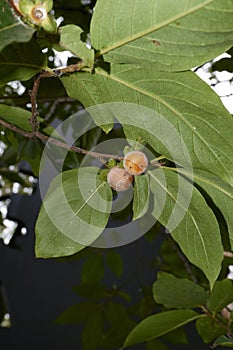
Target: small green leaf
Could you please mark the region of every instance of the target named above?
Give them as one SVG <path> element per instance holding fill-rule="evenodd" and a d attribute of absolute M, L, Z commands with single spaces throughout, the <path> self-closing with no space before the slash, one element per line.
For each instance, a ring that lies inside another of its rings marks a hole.
<path fill-rule="evenodd" d="M 145 344 L 145 350 L 168 350 L 168 347 L 160 341 L 156 339 L 154 339 L 150 341 Z"/>
<path fill-rule="evenodd" d="M 103 257 L 101 253 L 93 253 L 84 263 L 82 267 L 81 276 L 82 281 L 83 283 L 94 282 L 100 282 L 104 276 L 104 264 Z"/>
<path fill-rule="evenodd" d="M 31 131 L 31 127 L 29 123 L 29 118 L 31 117 L 31 113 L 27 110 L 17 107 L 10 106 L 2 104 L 0 104 L 0 119 L 2 119 L 14 125 L 15 125 L 21 129 L 28 131 Z"/>
<path fill-rule="evenodd" d="M 82 41 L 81 38 L 83 31 L 80 27 L 73 25 L 67 25 L 65 26 L 60 28 L 61 37 L 60 38 L 60 45 L 66 50 L 68 50 L 78 57 L 82 59 L 82 60 L 88 67 L 92 68 L 94 64 L 94 50 L 88 48 L 85 42 Z"/>
<path fill-rule="evenodd" d="M 198 333 L 206 344 L 211 342 L 219 336 L 225 334 L 226 332 L 226 330 L 220 325 L 212 319 L 206 317 L 205 319 L 204 317 L 199 319 L 196 322 L 196 328 Z"/>
<path fill-rule="evenodd" d="M 46 196 L 36 224 L 36 253 L 37 257 L 54 257 L 58 256 L 71 255 L 89 245 L 100 235 L 107 224 L 111 209 L 112 201 L 112 192 L 110 188 L 107 184 L 100 181 L 97 168 L 91 167 L 74 169 L 60 174 L 53 180 Z"/>
<path fill-rule="evenodd" d="M 219 346 L 231 348 L 233 348 L 233 340 L 228 338 L 229 337 L 223 336 L 219 336 L 221 337 L 217 338 L 212 346 L 212 348 L 215 348 Z"/>
<path fill-rule="evenodd" d="M 39 176 L 41 158 L 44 147 L 40 140 L 36 140 L 28 139 L 30 140 L 26 140 L 22 145 L 22 148 L 18 154 L 19 159 L 26 160 L 30 165 L 33 172 L 35 176 Z"/>
<path fill-rule="evenodd" d="M 181 278 L 177 278 L 169 273 L 163 272 L 159 272 L 157 281 L 153 285 L 153 292 L 154 298 L 157 303 L 162 304 L 167 308 L 194 308 L 203 305 L 205 305 L 208 297 L 208 293 L 200 286 L 190 280 Z"/>
<path fill-rule="evenodd" d="M 103 329 L 103 317 L 101 309 L 99 308 L 100 309 L 96 311 L 92 313 L 92 314 L 88 319 L 86 323 L 82 332 L 82 350 L 93 350 L 97 349 L 99 341 L 100 341 Z"/>
<path fill-rule="evenodd" d="M 39 72 L 47 68 L 46 65 L 46 57 L 41 51 L 39 44 L 33 39 L 29 43 L 14 44 L 7 46 L 0 54 L 0 87 L 11 81 L 18 80 L 25 81 L 29 79 Z"/>
<path fill-rule="evenodd" d="M 90 299 L 97 300 L 105 298 L 108 296 L 108 291 L 104 285 L 99 283 L 100 282 L 89 282 L 85 283 L 82 283 L 72 288 L 80 297 L 87 299 Z"/>
<path fill-rule="evenodd" d="M 149 187 L 149 178 L 148 174 L 142 174 L 144 175 L 134 177 L 134 187 L 133 208 L 133 220 L 135 220 L 141 218 L 147 212 L 149 205 L 150 188 Z"/>
<path fill-rule="evenodd" d="M 139 323 L 129 334 L 124 343 L 124 347 L 125 347 L 148 341 L 163 335 L 184 325 L 193 321 L 200 317 L 204 317 L 202 315 L 198 314 L 192 310 L 186 309 L 188 310 L 173 310 L 159 313 L 148 317 Z"/>
<path fill-rule="evenodd" d="M 106 255 L 107 263 L 111 271 L 118 277 L 119 277 L 122 275 L 123 269 L 123 262 L 120 254 L 113 250 L 108 250 Z"/>
<path fill-rule="evenodd" d="M 8 1 L 4 0 L 0 1 L 0 51 L 5 47 L 10 44 L 14 42 L 26 42 L 30 40 L 35 30 L 29 26 L 27 26 L 21 21 L 19 19 L 14 13 L 13 10 Z"/>
<path fill-rule="evenodd" d="M 98 306 L 95 302 L 80 302 L 80 303 L 73 305 L 62 312 L 55 321 L 56 323 L 61 324 L 73 324 L 82 323 L 86 321 L 88 317 L 89 317 L 97 310 Z"/>
<path fill-rule="evenodd" d="M 106 304 L 104 308 L 104 313 L 108 326 L 108 332 L 104 334 L 103 345 L 106 345 L 101 348 L 117 349 L 121 346 L 123 342 L 127 335 L 135 325 L 137 323 L 129 317 L 127 310 L 125 306 L 119 303 L 113 302 L 110 300 Z"/>
<path fill-rule="evenodd" d="M 213 289 L 208 300 L 207 305 L 210 311 L 215 312 L 221 311 L 221 310 L 229 304 L 233 302 L 233 284 L 232 280 L 228 279 L 224 279 L 224 280 L 215 282 Z"/>

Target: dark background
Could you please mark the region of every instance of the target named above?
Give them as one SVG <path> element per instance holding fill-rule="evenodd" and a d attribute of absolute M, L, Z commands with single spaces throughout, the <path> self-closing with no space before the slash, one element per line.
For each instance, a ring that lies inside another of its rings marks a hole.
<path fill-rule="evenodd" d="M 81 349 L 81 327 L 77 325 L 61 325 L 54 322 L 64 309 L 80 301 L 79 297 L 72 291 L 72 287 L 80 282 L 81 261 L 72 259 L 63 260 L 59 259 L 36 259 L 34 255 L 34 226 L 41 202 L 38 189 L 32 196 L 13 195 L 8 214 L 12 218 L 17 219 L 24 223 L 28 231 L 25 237 L 16 232 L 12 245 L 6 246 L 0 241 L 0 277 L 2 281 L 2 287 L 12 322 L 12 327 L 7 329 L 0 328 L 0 349 L 13 350 L 13 349 L 36 350 L 42 349 L 46 350 Z M 124 260 L 124 274 L 135 276 L 127 286 L 127 291 L 136 302 L 140 296 L 138 290 L 138 278 L 144 283 L 149 285 L 155 280 L 156 272 L 150 265 L 156 249 L 159 249 L 160 242 L 158 239 L 152 246 L 143 237 L 135 242 L 118 249 Z M 187 327 L 189 344 L 174 346 L 170 349 L 194 349 L 205 350 L 209 348 L 198 336 L 193 326 Z M 105 283 L 110 285 L 115 282 L 111 274 L 105 277 Z M 135 275 L 135 263 L 139 271 L 140 277 Z M 132 349 L 143 349 L 144 347 L 140 345 Z"/>

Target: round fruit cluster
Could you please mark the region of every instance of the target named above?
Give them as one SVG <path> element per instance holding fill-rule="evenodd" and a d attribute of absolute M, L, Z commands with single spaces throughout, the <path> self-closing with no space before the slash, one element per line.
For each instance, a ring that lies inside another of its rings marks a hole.
<path fill-rule="evenodd" d="M 148 160 L 146 156 L 143 152 L 139 151 L 132 151 L 128 153 L 124 156 L 123 164 L 124 168 L 122 168 L 115 166 L 108 172 L 107 179 L 108 184 L 115 190 L 118 192 L 122 192 L 129 189 L 133 181 L 133 177 L 144 173 L 147 168 L 148 164 Z"/>

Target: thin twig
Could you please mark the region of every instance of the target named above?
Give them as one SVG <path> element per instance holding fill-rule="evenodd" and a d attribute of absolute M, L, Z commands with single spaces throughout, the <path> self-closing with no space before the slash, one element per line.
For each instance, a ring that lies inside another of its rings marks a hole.
<path fill-rule="evenodd" d="M 108 154 L 104 154 L 96 152 L 85 150 L 79 147 L 73 146 L 61 141 L 51 137 L 45 135 L 38 131 L 32 132 L 27 131 L 23 130 L 12 124 L 7 122 L 4 120 L 0 119 L 0 124 L 9 129 L 30 139 L 35 137 L 39 139 L 44 142 L 56 145 L 57 146 L 79 154 L 88 155 L 94 158 L 98 159 L 102 162 L 104 158 L 109 159 L 111 158 L 120 161 L 124 158 L 123 157 L 116 155 Z"/>
<path fill-rule="evenodd" d="M 45 115 L 44 119 L 43 117 L 44 122 L 48 122 L 52 116 L 55 111 L 58 104 L 68 102 L 76 102 L 76 100 L 72 98 L 68 97 L 59 97 L 57 98 L 56 98 L 51 106 L 49 112 Z"/>

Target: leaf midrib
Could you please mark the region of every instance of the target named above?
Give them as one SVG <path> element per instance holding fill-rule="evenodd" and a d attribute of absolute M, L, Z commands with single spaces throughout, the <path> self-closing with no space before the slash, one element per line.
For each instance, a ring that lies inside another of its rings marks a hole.
<path fill-rule="evenodd" d="M 162 168 L 171 170 L 175 172 L 180 173 L 187 176 L 198 180 L 201 182 L 205 183 L 210 186 L 218 190 L 229 197 L 229 198 L 233 200 L 233 195 L 228 192 L 221 187 L 215 183 L 208 180 L 207 179 L 197 175 L 194 173 L 190 173 L 186 171 L 181 168 L 174 168 L 162 166 Z M 227 184 L 227 185 L 231 186 L 228 184 Z"/>
<path fill-rule="evenodd" d="M 2 62 L 0 60 L 0 66 L 9 66 L 24 67 L 30 68 L 41 69 L 41 70 L 45 68 L 43 65 L 39 65 L 31 64 L 16 62 L 4 62 L 6 61 Z"/>
<path fill-rule="evenodd" d="M 197 130 L 193 129 L 193 126 L 184 118 L 182 114 L 173 107 L 159 96 L 142 89 L 131 84 L 113 75 L 110 75 L 103 71 L 98 70 L 100 71 L 96 71 L 96 74 L 112 80 L 129 88 L 130 89 L 149 97 L 154 98 L 152 99 L 156 100 L 162 104 L 171 111 L 191 129 L 193 133 L 194 134 L 204 143 L 206 147 L 214 157 L 215 158 L 216 158 L 218 162 L 219 160 L 217 156 L 213 151 L 212 149 L 205 140 L 198 132 Z M 225 165 L 221 164 L 222 168 Z M 228 169 L 224 169 L 227 171 L 228 173 Z M 124 70 L 127 71 L 128 69 Z"/>
<path fill-rule="evenodd" d="M 158 25 L 156 25 L 136 34 L 127 37 L 127 38 L 120 40 L 117 42 L 107 47 L 100 50 L 99 52 L 99 56 L 103 55 L 119 47 L 123 46 L 127 44 L 151 33 L 157 30 L 162 28 L 167 25 L 171 24 L 171 23 L 188 15 L 198 10 L 199 10 L 213 2 L 213 0 L 207 0 L 206 2 L 196 6 L 190 9 L 185 12 L 168 19 L 162 22 Z"/>
<path fill-rule="evenodd" d="M 12 24 L 4 27 L 2 28 L 0 28 L 0 33 L 6 30 L 11 29 L 14 27 L 15 27 L 21 24 L 20 22 L 16 22 Z"/>
<path fill-rule="evenodd" d="M 177 198 L 173 196 L 173 194 L 169 191 L 168 191 L 167 187 L 165 187 L 151 171 L 148 171 L 148 172 L 153 179 L 161 186 L 175 203 L 179 205 L 180 208 L 184 210 L 184 212 L 188 214 L 190 217 L 197 231 L 201 241 L 203 248 L 204 253 L 206 258 L 207 266 L 210 266 L 210 264 L 207 252 L 205 248 L 205 246 L 201 232 L 198 227 L 196 220 L 193 215 L 189 208 L 183 207 L 183 205 L 179 202 Z M 184 216 L 185 218 L 185 215 Z"/>

